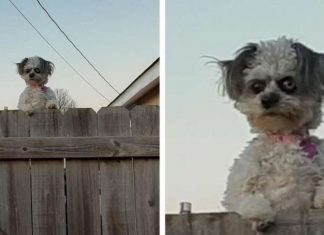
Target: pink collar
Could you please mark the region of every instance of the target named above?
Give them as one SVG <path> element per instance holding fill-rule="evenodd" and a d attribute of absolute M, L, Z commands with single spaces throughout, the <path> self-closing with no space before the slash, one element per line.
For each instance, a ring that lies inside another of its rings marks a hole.
<path fill-rule="evenodd" d="M 33 88 L 40 88 L 43 93 L 47 93 L 48 89 L 49 88 L 43 85 L 41 86 L 33 85 L 29 85 Z"/>
<path fill-rule="evenodd" d="M 312 142 L 309 136 L 303 136 L 291 134 L 277 134 L 267 133 L 266 135 L 269 141 L 274 144 L 280 144 L 285 145 L 294 144 L 298 144 L 305 153 L 307 158 L 313 161 L 318 153 L 318 151 L 316 145 Z"/>

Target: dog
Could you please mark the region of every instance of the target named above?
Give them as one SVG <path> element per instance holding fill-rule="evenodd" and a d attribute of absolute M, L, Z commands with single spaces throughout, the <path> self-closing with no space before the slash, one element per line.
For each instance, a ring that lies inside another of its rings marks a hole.
<path fill-rule="evenodd" d="M 320 125 L 322 117 L 321 106 L 324 92 L 324 55 L 316 52 L 299 42 L 285 37 L 281 37 L 274 40 L 262 41 L 258 43 L 250 43 L 237 51 L 234 59 L 216 61 L 222 72 L 222 83 L 224 91 L 235 104 L 235 108 L 245 115 L 252 131 L 256 136 L 249 144 L 232 166 L 227 181 L 227 186 L 222 203 L 227 210 L 236 212 L 251 222 L 254 230 L 265 231 L 275 220 L 276 215 L 281 212 L 305 213 L 312 208 L 324 208 L 324 148 L 323 141 L 316 137 L 309 134 L 310 130 L 314 130 Z"/>
<path fill-rule="evenodd" d="M 34 111 L 40 109 L 58 109 L 58 102 L 55 93 L 50 88 L 44 85 L 48 82 L 49 75 L 50 77 L 54 70 L 54 65 L 53 63 L 42 58 L 37 56 L 33 56 L 35 57 L 24 58 L 21 62 L 16 64 L 18 73 L 25 81 L 27 86 L 20 96 L 18 104 L 18 109 L 28 112 L 30 115 Z"/>

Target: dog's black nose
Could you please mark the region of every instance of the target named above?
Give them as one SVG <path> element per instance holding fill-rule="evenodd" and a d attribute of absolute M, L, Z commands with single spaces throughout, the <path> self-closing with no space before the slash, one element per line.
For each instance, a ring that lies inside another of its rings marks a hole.
<path fill-rule="evenodd" d="M 33 73 L 32 73 L 28 75 L 30 76 L 28 77 L 32 78 L 36 75 Z"/>
<path fill-rule="evenodd" d="M 280 98 L 279 94 L 275 93 L 267 93 L 269 94 L 264 94 L 261 98 L 261 102 L 263 107 L 266 109 L 270 108 L 274 106 L 279 102 Z"/>

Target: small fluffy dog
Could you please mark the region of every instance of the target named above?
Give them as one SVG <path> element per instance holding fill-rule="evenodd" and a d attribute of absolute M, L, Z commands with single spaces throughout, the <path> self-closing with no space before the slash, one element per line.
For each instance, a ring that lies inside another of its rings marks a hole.
<path fill-rule="evenodd" d="M 324 208 L 324 149 L 323 142 L 317 138 L 309 135 L 309 130 L 317 128 L 321 121 L 322 116 L 321 107 L 323 95 L 324 73 L 324 55 L 313 51 L 302 44 L 293 40 L 282 37 L 276 40 L 263 41 L 259 43 L 251 43 L 240 49 L 233 60 L 217 61 L 222 70 L 224 91 L 235 103 L 235 107 L 246 116 L 253 132 L 257 133 L 257 137 L 251 141 L 239 158 L 235 160 L 234 164 L 230 170 L 223 204 L 228 210 L 237 212 L 244 218 L 252 221 L 253 228 L 257 230 L 263 230 L 273 223 L 277 212 L 301 212 L 306 213 L 311 208 Z"/>
<path fill-rule="evenodd" d="M 20 63 L 17 63 L 17 69 L 19 74 L 25 81 L 27 86 L 20 96 L 18 106 L 19 109 L 32 113 L 34 110 L 47 108 L 50 109 L 58 109 L 58 103 L 54 92 L 50 88 L 45 86 L 48 81 L 48 77 L 52 75 L 54 69 L 54 65 L 52 62 L 44 60 L 43 58 L 35 56 L 23 59 Z"/>

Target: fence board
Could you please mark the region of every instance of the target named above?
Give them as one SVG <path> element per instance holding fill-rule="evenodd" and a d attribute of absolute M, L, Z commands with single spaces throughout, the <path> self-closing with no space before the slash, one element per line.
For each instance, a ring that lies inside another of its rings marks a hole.
<path fill-rule="evenodd" d="M 98 113 L 98 135 L 101 136 L 130 136 L 130 116 L 129 112 L 126 108 L 122 107 L 111 107 L 107 108 L 101 108 Z"/>
<path fill-rule="evenodd" d="M 33 235 L 40 235 L 48 234 L 55 235 L 62 235 L 66 234 L 66 219 L 65 210 L 64 175 L 63 160 L 48 160 L 44 161 L 40 160 L 36 160 L 32 162 L 32 200 L 33 222 Z"/>
<path fill-rule="evenodd" d="M 45 137 L 42 138 L 38 137 L 36 138 L 0 138 L 0 159 L 27 159 L 31 158 L 35 159 L 72 158 L 95 158 L 118 157 L 126 157 L 133 156 L 135 157 L 150 156 L 154 157 L 159 156 L 159 137 L 79 137 L 70 138 L 64 137 L 49 138 Z"/>
<path fill-rule="evenodd" d="M 118 160 L 100 160 L 101 185 L 102 223 L 103 235 L 108 235 L 112 234 L 117 235 L 137 235 L 135 220 L 136 220 L 135 213 L 135 203 L 133 183 L 133 175 L 132 171 L 133 169 L 132 160 L 126 159 L 122 161 Z M 120 107 L 113 107 L 111 108 L 102 108 L 98 114 L 98 135 L 103 136 L 115 135 L 118 136 L 130 136 L 130 115 L 127 109 Z M 130 153 L 128 156 L 132 156 Z"/>
<path fill-rule="evenodd" d="M 130 112 L 131 120 L 131 124 L 132 136 L 158 136 L 159 134 L 159 107 L 157 106 L 135 106 Z"/>
<path fill-rule="evenodd" d="M 134 184 L 136 212 L 136 221 L 138 234 L 148 235 L 155 234 L 159 234 L 159 193 L 158 189 L 159 181 L 159 165 L 158 160 L 154 159 L 149 160 L 141 159 L 143 160 L 137 159 L 134 162 Z M 159 136 L 159 110 L 157 106 L 137 106 L 130 111 L 131 121 L 131 130 L 132 136 Z"/>
<path fill-rule="evenodd" d="M 3 111 L 0 111 L 0 137 L 25 137 L 29 136 L 29 118 L 24 112 L 17 110 L 7 110 Z"/>
<path fill-rule="evenodd" d="M 125 159 L 121 161 L 117 160 L 109 161 L 101 161 L 100 167 L 101 177 L 102 205 L 102 221 L 103 235 L 108 235 L 112 234 L 117 235 L 136 235 L 135 218 L 135 202 L 133 188 L 132 161 Z"/>
<path fill-rule="evenodd" d="M 70 109 L 62 116 L 61 121 L 62 123 L 59 129 L 60 133 L 59 136 L 71 136 L 75 137 L 80 136 L 96 136 L 97 134 L 97 115 L 94 111 L 93 109 L 87 108 L 72 108 L 74 109 Z"/>
<path fill-rule="evenodd" d="M 66 164 L 66 175 L 67 197 L 67 213 L 68 235 L 101 235 L 100 207 L 99 196 L 99 166 L 97 160 L 68 160 Z"/>
<path fill-rule="evenodd" d="M 32 200 L 33 222 L 33 234 L 36 235 L 49 234 L 66 235 L 66 222 L 65 199 L 64 167 L 63 160 L 31 160 L 32 188 Z M 44 137 L 52 137 L 60 135 L 60 127 L 62 123 L 62 114 L 57 110 L 43 110 L 39 111 L 35 111 L 31 117 L 29 123 L 30 137 L 41 137 L 44 141 Z"/>
<path fill-rule="evenodd" d="M 1 161 L 0 164 L 0 235 L 22 235 L 20 234 L 28 235 L 32 235 L 31 203 L 30 176 L 29 161 L 19 161 L 5 162 Z"/>
<path fill-rule="evenodd" d="M 159 185 L 159 162 L 155 159 L 135 159 L 134 164 L 135 173 L 134 171 L 135 183 L 136 213 L 137 223 L 137 227 L 140 234 L 146 235 L 159 234 L 159 187 L 156 186 Z"/>

